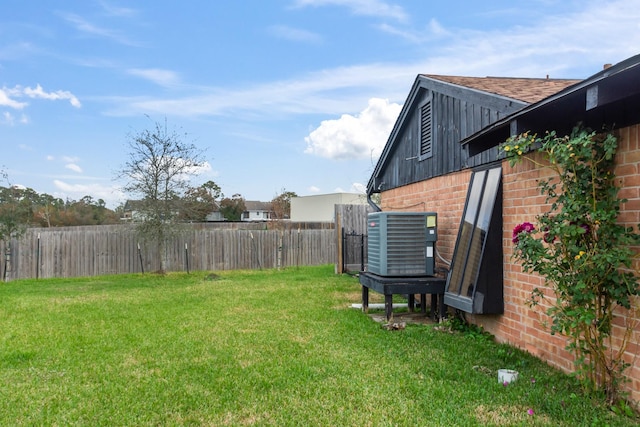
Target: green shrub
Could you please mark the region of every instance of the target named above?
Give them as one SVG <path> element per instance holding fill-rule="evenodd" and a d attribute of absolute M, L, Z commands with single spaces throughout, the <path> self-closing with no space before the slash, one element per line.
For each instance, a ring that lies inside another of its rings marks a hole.
<path fill-rule="evenodd" d="M 611 134 L 599 134 L 577 128 L 570 136 L 558 137 L 553 131 L 541 138 L 527 133 L 508 139 L 501 147 L 512 165 L 523 159 L 536 162 L 533 157 L 524 155 L 534 148 L 545 156 L 546 163 L 537 165 L 552 169 L 552 177 L 538 181 L 541 194 L 545 195 L 550 209 L 513 229 L 514 257 L 522 264 L 524 271 L 539 273 L 553 294 L 547 313 L 551 319 L 550 332 L 564 334 L 569 338 L 567 348 L 575 355 L 576 371 L 588 389 L 605 392 L 611 406 L 619 401 L 620 385 L 628 364 L 622 359 L 634 326 L 632 320 L 626 323 L 621 345 L 614 349 L 612 345 L 612 323 L 620 307 L 631 312 L 630 318 L 635 318 L 634 297 L 639 295 L 638 279 L 632 268 L 632 261 L 635 255 L 632 249 L 640 240 L 633 228 L 620 225 L 617 221 L 621 206 L 626 200 L 619 198 L 614 172 L 617 138 Z M 531 295 L 530 304 L 536 307 L 546 296 L 544 290 L 536 287 Z"/>

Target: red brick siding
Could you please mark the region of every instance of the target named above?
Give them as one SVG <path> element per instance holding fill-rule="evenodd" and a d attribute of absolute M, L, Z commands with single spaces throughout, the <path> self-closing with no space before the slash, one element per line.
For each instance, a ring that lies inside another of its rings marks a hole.
<path fill-rule="evenodd" d="M 450 260 L 453 255 L 454 247 L 465 201 L 468 184 L 471 174 L 470 170 L 447 175 L 397 188 L 382 193 L 381 204 L 382 211 L 421 211 L 438 212 L 438 240 L 436 248 L 443 258 Z M 441 262 L 437 261 L 439 266 L 443 266 Z"/>
<path fill-rule="evenodd" d="M 512 230 L 516 225 L 525 221 L 534 222 L 536 215 L 549 209 L 544 196 L 540 194 L 536 180 L 550 176 L 550 171 L 540 166 L 543 161 L 541 155 L 535 154 L 530 158 L 539 164 L 525 160 L 512 168 L 507 162 L 503 162 L 503 242 L 504 270 L 504 314 L 468 316 L 471 321 L 481 325 L 501 342 L 506 342 L 523 349 L 565 371 L 573 371 L 573 357 L 565 349 L 566 337 L 550 334 L 545 326 L 551 321 L 543 312 L 548 307 L 543 305 L 532 309 L 526 304 L 533 288 L 543 286 L 544 282 L 540 276 L 523 273 L 521 267 L 512 258 Z M 382 192 L 381 208 L 385 211 L 434 211 L 438 213 L 438 251 L 446 260 L 452 258 L 471 173 L 467 170 Z M 636 125 L 621 130 L 618 135 L 620 144 L 617 157 L 616 175 L 622 188 L 618 196 L 629 199 L 624 205 L 619 218 L 621 223 L 635 227 L 640 221 L 640 126 Z M 633 400 L 640 403 L 640 364 L 638 360 L 640 348 L 640 325 L 638 313 L 631 315 L 620 310 L 620 317 L 614 338 L 614 347 L 620 343 L 624 323 L 635 322 L 636 327 L 630 343 L 625 352 L 625 359 L 633 366 L 626 372 L 630 381 L 626 386 Z M 640 267 L 640 259 L 635 266 L 636 272 Z M 545 290 L 546 295 L 552 297 L 550 290 Z"/>

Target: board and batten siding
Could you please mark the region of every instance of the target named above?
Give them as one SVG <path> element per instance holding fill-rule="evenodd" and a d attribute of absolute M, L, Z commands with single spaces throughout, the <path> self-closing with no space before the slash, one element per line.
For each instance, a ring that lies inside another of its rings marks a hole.
<path fill-rule="evenodd" d="M 402 126 L 392 135 L 393 141 L 389 141 L 393 149 L 385 154 L 384 162 L 375 177 L 377 189 L 383 191 L 468 168 L 487 163 L 489 159 L 496 159 L 497 149 L 470 158 L 460 142 L 489 125 L 519 109 L 525 104 L 513 102 L 502 97 L 470 90 L 443 83 L 437 83 L 430 80 L 424 80 L 412 99 L 407 100 L 411 103 L 404 116 L 400 116 L 398 120 L 402 122 Z M 431 157 L 420 159 L 420 107 L 430 101 L 431 103 L 433 136 Z"/>

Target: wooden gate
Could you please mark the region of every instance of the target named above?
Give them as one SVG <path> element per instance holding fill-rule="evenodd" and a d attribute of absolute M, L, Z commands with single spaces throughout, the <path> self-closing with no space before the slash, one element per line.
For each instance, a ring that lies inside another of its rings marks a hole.
<path fill-rule="evenodd" d="M 366 268 L 367 257 L 367 252 L 366 248 L 367 244 L 366 238 L 367 230 L 367 215 L 373 211 L 372 206 L 359 204 L 361 205 L 335 205 L 336 234 L 338 259 L 336 265 L 336 269 L 337 273 L 343 273 L 356 271 L 360 271 Z"/>

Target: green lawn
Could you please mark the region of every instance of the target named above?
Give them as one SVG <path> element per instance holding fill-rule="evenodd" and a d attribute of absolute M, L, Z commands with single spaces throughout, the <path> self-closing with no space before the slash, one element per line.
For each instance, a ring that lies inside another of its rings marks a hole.
<path fill-rule="evenodd" d="M 149 274 L 90 278 L 17 281 L 0 285 L 0 425 L 117 426 L 172 425 L 376 426 L 595 425 L 635 425 L 633 420 L 616 416 L 596 399 L 583 396 L 573 381 L 530 356 L 493 342 L 480 334 L 443 333 L 432 325 L 409 325 L 402 331 L 388 331 L 349 304 L 360 301 L 360 285 L 355 277 L 333 275 L 333 265 L 282 270 L 218 272 L 216 278 L 202 272 L 161 277 Z M 517 368 L 521 380 L 508 386 L 497 383 L 497 368 Z"/>

